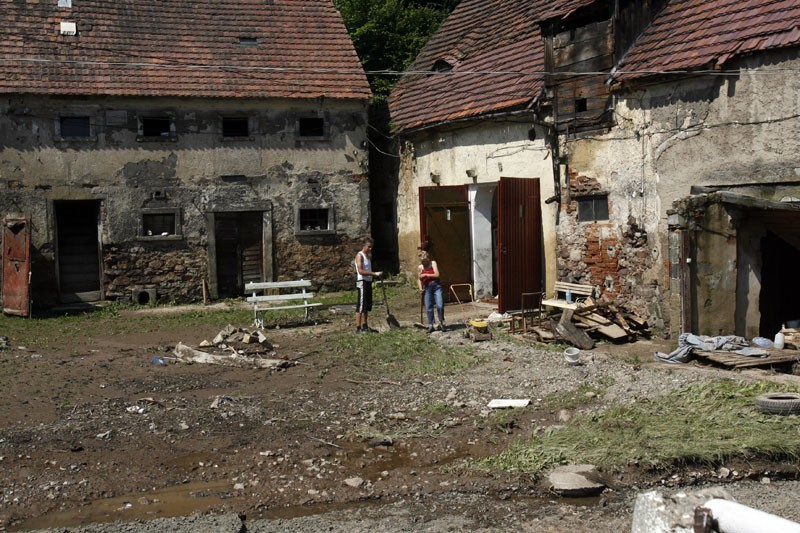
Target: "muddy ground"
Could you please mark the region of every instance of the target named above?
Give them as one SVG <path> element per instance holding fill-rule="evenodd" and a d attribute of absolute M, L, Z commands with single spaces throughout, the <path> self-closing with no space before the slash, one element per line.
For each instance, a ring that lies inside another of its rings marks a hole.
<path fill-rule="evenodd" d="M 638 492 L 724 482 L 742 501 L 795 520 L 799 517 L 794 465 L 747 463 L 727 465 L 731 473 L 721 480 L 719 470 L 697 467 L 665 472 L 630 469 L 604 473 L 609 488 L 600 498 L 560 500 L 539 483 L 523 476 L 483 473 L 462 467 L 465 461 L 502 451 L 512 440 L 569 419 L 576 412 L 541 407 L 549 394 L 596 386 L 603 396 L 578 409 L 591 410 L 661 395 L 688 383 L 714 379 L 795 379 L 791 376 L 654 363 L 653 352 L 671 348 L 667 341 L 644 341 L 618 346 L 603 344 L 583 355 L 582 366 L 566 365 L 562 353 L 501 335 L 476 345 L 486 362 L 448 376 L 404 378 L 356 370 L 346 355 L 332 350 L 331 335 L 351 329 L 352 315 L 346 309 L 315 325 L 290 324 L 266 331 L 279 356 L 300 363 L 280 371 L 178 363 L 168 358 L 179 341 L 195 347 L 218 332 L 207 329 L 88 336 L 79 343 L 51 341 L 47 351 L 13 342 L 0 356 L 4 362 L 0 403 L 0 529 L 9 531 L 86 526 L 95 523 L 127 522 L 194 515 L 238 515 L 251 531 L 306 530 L 446 530 L 623 531 L 630 528 L 633 499 Z M 533 403 L 510 423 L 485 407 L 492 398 L 530 398 Z M 446 345 L 469 343 L 460 328 L 432 335 Z M 412 307 L 394 311 L 406 328 L 416 318 Z M 373 326 L 388 327 L 373 315 Z"/>

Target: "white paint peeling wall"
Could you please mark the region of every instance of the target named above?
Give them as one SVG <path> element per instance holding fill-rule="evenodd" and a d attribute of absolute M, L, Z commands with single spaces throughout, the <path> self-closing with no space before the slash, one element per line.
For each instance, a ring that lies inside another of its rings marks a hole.
<path fill-rule="evenodd" d="M 555 194 L 551 155 L 545 141 L 545 130 L 536 125 L 534 141 L 529 139 L 529 132 L 534 126 L 531 122 L 492 121 L 488 120 L 443 132 L 422 132 L 413 137 L 413 142 L 405 143 L 398 196 L 398 228 L 401 269 L 408 271 L 416 264 L 416 253 L 419 242 L 419 188 L 429 186 L 468 185 L 479 187 L 480 192 L 474 189 L 472 199 L 489 193 L 481 187 L 499 182 L 500 177 L 539 178 L 541 199 L 546 199 Z M 553 286 L 555 272 L 555 226 L 556 204 L 542 204 L 542 216 L 544 243 L 546 285 Z M 485 255 L 488 238 L 490 243 L 491 235 L 479 235 L 473 241 L 473 256 L 477 258 Z M 487 278 L 491 283 L 491 272 L 477 271 L 473 268 L 476 278 L 485 286 Z M 487 227 L 484 220 L 486 213 L 479 213 L 472 226 L 479 229 Z"/>

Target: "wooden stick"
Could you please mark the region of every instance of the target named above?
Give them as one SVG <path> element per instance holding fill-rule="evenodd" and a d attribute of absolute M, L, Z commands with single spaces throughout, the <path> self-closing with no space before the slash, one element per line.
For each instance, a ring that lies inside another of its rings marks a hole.
<path fill-rule="evenodd" d="M 398 386 L 402 384 L 386 380 L 372 381 L 364 381 L 349 379 L 344 380 L 351 383 L 360 384 L 368 384 L 372 385 L 379 384 L 386 384 Z"/>
<path fill-rule="evenodd" d="M 308 437 L 311 439 L 322 443 L 336 448 L 341 449 L 341 446 L 338 445 L 334 443 L 317 438 L 309 435 Z"/>

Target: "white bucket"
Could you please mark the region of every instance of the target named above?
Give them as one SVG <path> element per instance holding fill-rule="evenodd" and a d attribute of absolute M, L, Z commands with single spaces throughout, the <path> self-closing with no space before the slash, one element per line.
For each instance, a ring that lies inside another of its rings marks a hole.
<path fill-rule="evenodd" d="M 568 347 L 564 352 L 564 357 L 568 364 L 575 365 L 579 364 L 580 360 L 580 349 L 573 347 Z"/>

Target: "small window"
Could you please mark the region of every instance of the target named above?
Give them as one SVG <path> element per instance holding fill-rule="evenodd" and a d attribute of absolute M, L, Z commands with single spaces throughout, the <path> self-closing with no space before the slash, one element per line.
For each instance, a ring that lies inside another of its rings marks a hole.
<path fill-rule="evenodd" d="M 159 239 L 181 238 L 180 223 L 180 209 L 176 208 L 144 208 L 141 212 L 141 221 L 140 238 Z"/>
<path fill-rule="evenodd" d="M 334 232 L 333 210 L 330 208 L 316 208 L 301 208 L 297 209 L 296 228 L 297 233 L 310 234 L 329 234 Z"/>
<path fill-rule="evenodd" d="M 241 36 L 239 39 L 239 47 L 257 47 L 258 45 L 257 38 L 245 36 Z"/>
<path fill-rule="evenodd" d="M 175 138 L 172 127 L 172 119 L 168 116 L 160 116 L 156 117 L 140 117 L 140 129 L 139 133 L 141 137 L 151 140 L 155 140 L 162 139 L 166 140 Z"/>
<path fill-rule="evenodd" d="M 60 117 L 59 126 L 59 136 L 64 139 L 87 138 L 92 137 L 92 133 L 90 117 L 86 116 L 67 116 L 63 117 Z"/>
<path fill-rule="evenodd" d="M 578 207 L 578 222 L 585 222 L 605 220 L 609 220 L 608 196 L 596 196 L 580 198 L 577 199 Z"/>
<path fill-rule="evenodd" d="M 324 129 L 324 118 L 300 118 L 298 121 L 298 135 L 301 137 L 314 137 L 319 138 L 324 137 L 325 132 Z"/>
<path fill-rule="evenodd" d="M 222 117 L 222 131 L 223 137 L 228 139 L 235 138 L 249 138 L 249 121 L 247 117 Z"/>
<path fill-rule="evenodd" d="M 587 111 L 588 107 L 587 98 L 580 98 L 575 100 L 575 108 L 576 112 L 583 112 Z"/>

